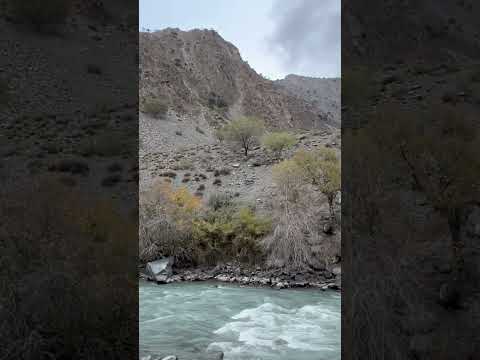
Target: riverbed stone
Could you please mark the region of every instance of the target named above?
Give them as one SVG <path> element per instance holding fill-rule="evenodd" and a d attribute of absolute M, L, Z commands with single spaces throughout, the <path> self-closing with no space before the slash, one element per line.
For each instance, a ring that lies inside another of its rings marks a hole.
<path fill-rule="evenodd" d="M 172 276 L 173 257 L 167 257 L 169 258 L 164 258 L 154 261 L 147 263 L 145 270 L 148 277 L 152 280 L 156 280 L 159 275 Z"/>

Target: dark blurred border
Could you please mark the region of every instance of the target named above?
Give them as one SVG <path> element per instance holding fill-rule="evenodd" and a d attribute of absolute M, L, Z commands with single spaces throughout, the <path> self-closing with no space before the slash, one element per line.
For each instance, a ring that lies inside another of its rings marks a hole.
<path fill-rule="evenodd" d="M 138 3 L 133 1 L 81 0 L 1 0 L 0 111 L 0 350 L 0 359 L 138 359 L 138 284 L 137 279 L 138 223 Z"/>
<path fill-rule="evenodd" d="M 480 75 L 478 22 L 480 5 L 472 1 L 346 1 L 342 3 L 342 256 L 343 263 L 342 310 L 342 359 L 476 359 L 480 349 L 480 162 L 478 154 L 479 144 Z"/>

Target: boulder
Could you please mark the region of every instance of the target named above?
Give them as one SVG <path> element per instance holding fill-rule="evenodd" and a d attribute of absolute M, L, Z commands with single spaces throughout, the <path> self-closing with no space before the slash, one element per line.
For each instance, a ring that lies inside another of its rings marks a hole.
<path fill-rule="evenodd" d="M 323 225 L 323 231 L 324 233 L 329 235 L 333 234 L 333 229 L 334 231 L 332 224 L 329 222 Z"/>
<path fill-rule="evenodd" d="M 332 268 L 331 272 L 336 276 L 342 275 L 341 274 L 341 268 L 340 266 L 336 266 Z"/>
<path fill-rule="evenodd" d="M 167 257 L 169 258 L 164 258 L 154 261 L 147 263 L 145 271 L 149 279 L 157 281 L 157 277 L 164 276 L 168 277 L 172 275 L 173 257 Z M 164 278 L 160 277 L 160 281 Z"/>
<path fill-rule="evenodd" d="M 208 359 L 215 360 L 223 360 L 224 358 L 224 353 L 221 351 L 208 351 L 209 356 Z"/>

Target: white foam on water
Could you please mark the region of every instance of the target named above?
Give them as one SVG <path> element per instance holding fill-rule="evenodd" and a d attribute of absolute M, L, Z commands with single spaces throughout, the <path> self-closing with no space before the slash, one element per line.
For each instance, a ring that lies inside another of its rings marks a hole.
<path fill-rule="evenodd" d="M 298 308 L 290 309 L 271 303 L 265 303 L 255 308 L 246 309 L 233 316 L 231 321 L 215 331 L 215 334 L 230 338 L 232 342 L 216 342 L 211 345 L 219 348 L 226 354 L 226 358 L 237 358 L 231 355 L 237 353 L 279 351 L 286 348 L 314 352 L 334 352 L 339 349 L 340 319 L 340 314 L 329 309 L 319 304 L 315 305 L 308 305 Z"/>

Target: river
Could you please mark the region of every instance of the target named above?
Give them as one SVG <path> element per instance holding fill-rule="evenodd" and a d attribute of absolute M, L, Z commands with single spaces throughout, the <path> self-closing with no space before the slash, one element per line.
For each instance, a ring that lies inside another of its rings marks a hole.
<path fill-rule="evenodd" d="M 140 358 L 156 358 L 169 355 L 177 355 L 180 360 L 192 360 L 209 359 L 208 352 L 223 351 L 225 360 L 340 360 L 340 342 L 341 324 L 340 305 L 341 301 L 340 292 L 299 289 L 275 290 L 268 288 L 251 288 L 219 283 L 184 283 L 160 285 L 141 281 L 139 290 L 140 302 Z"/>

